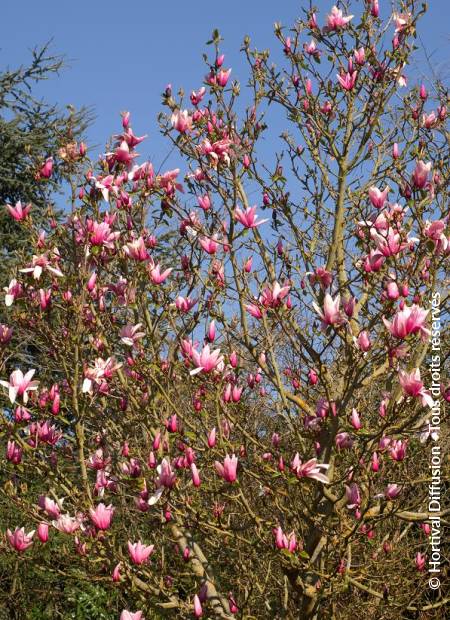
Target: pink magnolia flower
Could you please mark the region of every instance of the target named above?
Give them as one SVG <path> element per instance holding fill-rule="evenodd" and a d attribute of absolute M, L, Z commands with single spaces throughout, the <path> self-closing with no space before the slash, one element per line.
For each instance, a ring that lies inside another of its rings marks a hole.
<path fill-rule="evenodd" d="M 352 426 L 357 430 L 361 429 L 362 428 L 362 424 L 360 420 L 359 414 L 355 408 L 352 409 L 351 422 Z"/>
<path fill-rule="evenodd" d="M 141 611 L 132 612 L 124 609 L 121 613 L 120 620 L 145 620 L 143 616 L 142 617 L 143 612 Z"/>
<path fill-rule="evenodd" d="M 328 484 L 330 482 L 327 476 L 321 470 L 326 470 L 329 468 L 329 464 L 319 463 L 316 458 L 312 458 L 303 464 L 297 452 L 291 464 L 291 468 L 298 478 L 307 477 Z"/>
<path fill-rule="evenodd" d="M 95 178 L 95 177 L 92 178 L 95 188 L 101 191 L 103 199 L 107 202 L 109 202 L 109 196 L 111 192 L 115 195 L 117 195 L 119 190 L 118 186 L 115 183 L 115 177 L 112 175 L 107 175 L 107 176 Z"/>
<path fill-rule="evenodd" d="M 220 87 L 224 87 L 226 86 L 230 76 L 232 70 L 231 69 L 225 70 L 222 69 L 217 73 L 216 78 L 216 82 Z"/>
<path fill-rule="evenodd" d="M 123 246 L 123 250 L 126 256 L 135 260 L 140 261 L 147 261 L 150 257 L 146 248 L 144 238 L 140 237 L 133 241 L 128 243 Z"/>
<path fill-rule="evenodd" d="M 89 278 L 87 283 L 86 287 L 89 292 L 93 292 L 96 289 L 97 273 L 98 272 L 94 271 Z"/>
<path fill-rule="evenodd" d="M 194 614 L 196 618 L 202 617 L 203 613 L 202 606 L 198 595 L 196 594 L 195 594 L 193 603 L 194 609 Z"/>
<path fill-rule="evenodd" d="M 351 483 L 349 486 L 345 485 L 347 504 L 347 508 L 351 510 L 357 508 L 361 505 L 361 497 L 359 488 L 356 483 Z"/>
<path fill-rule="evenodd" d="M 364 47 L 362 47 L 357 50 L 354 51 L 354 59 L 357 64 L 361 66 L 365 64 L 365 59 L 366 61 L 365 55 L 365 51 Z"/>
<path fill-rule="evenodd" d="M 232 385 L 231 383 L 227 383 L 223 394 L 223 398 L 224 402 L 228 403 L 231 402 L 232 398 L 231 396 L 232 392 Z"/>
<path fill-rule="evenodd" d="M 173 270 L 173 268 L 169 268 L 165 270 L 161 273 L 161 269 L 159 264 L 155 264 L 157 265 L 150 266 L 149 271 L 151 281 L 155 284 L 158 285 L 164 282 Z"/>
<path fill-rule="evenodd" d="M 376 18 L 379 16 L 379 1 L 377 0 L 372 0 L 370 10 L 371 15 Z"/>
<path fill-rule="evenodd" d="M 127 461 L 121 463 L 120 466 L 121 471 L 126 475 L 131 477 L 138 478 L 141 474 L 142 470 L 140 460 L 132 457 Z"/>
<path fill-rule="evenodd" d="M 380 463 L 379 458 L 377 452 L 374 452 L 372 456 L 372 463 L 371 467 L 372 471 L 377 472 L 378 472 L 380 467 Z"/>
<path fill-rule="evenodd" d="M 395 33 L 400 32 L 405 29 L 408 25 L 410 21 L 411 17 L 411 13 L 393 13 L 392 17 L 395 23 Z"/>
<path fill-rule="evenodd" d="M 165 190 L 168 195 L 172 195 L 175 190 L 183 191 L 183 186 L 177 182 L 177 178 L 180 171 L 177 167 L 176 169 L 170 170 L 162 174 L 157 176 L 157 181 L 160 185 Z"/>
<path fill-rule="evenodd" d="M 318 25 L 316 15 L 315 13 L 312 13 L 310 16 L 308 23 L 308 27 L 312 30 L 318 29 Z"/>
<path fill-rule="evenodd" d="M 373 206 L 378 209 L 382 209 L 386 202 L 388 193 L 390 190 L 389 186 L 386 186 L 384 190 L 382 191 L 375 186 L 371 186 L 368 191 L 370 201 Z"/>
<path fill-rule="evenodd" d="M 296 551 L 297 545 L 297 541 L 296 536 L 294 532 L 292 532 L 288 535 L 285 534 L 280 526 L 279 526 L 273 530 L 275 538 L 275 544 L 278 549 L 285 549 L 292 553 Z"/>
<path fill-rule="evenodd" d="M 193 485 L 198 488 L 201 484 L 201 481 L 198 469 L 195 463 L 191 463 L 191 467 L 190 465 L 191 471 Z"/>
<path fill-rule="evenodd" d="M 406 87 L 407 85 L 407 78 L 402 72 L 403 69 L 405 65 L 405 62 L 394 69 L 392 71 L 392 75 L 396 77 L 397 83 L 400 87 Z"/>
<path fill-rule="evenodd" d="M 129 127 L 125 127 L 125 132 L 121 134 L 118 138 L 123 138 L 131 148 L 133 148 L 142 142 L 147 138 L 147 134 L 139 137 L 135 135 L 134 136 L 133 130 Z"/>
<path fill-rule="evenodd" d="M 208 211 L 211 207 L 211 200 L 208 194 L 203 195 L 205 196 L 198 196 L 197 200 L 199 205 L 204 211 Z"/>
<path fill-rule="evenodd" d="M 13 333 L 13 328 L 11 328 L 4 324 L 0 324 L 0 345 L 7 345 L 10 341 L 12 337 Z"/>
<path fill-rule="evenodd" d="M 188 313 L 187 312 L 194 307 L 198 300 L 196 298 L 192 300 L 189 296 L 185 298 L 181 296 L 178 296 L 175 301 L 175 305 L 178 310 L 184 313 Z"/>
<path fill-rule="evenodd" d="M 218 474 L 227 482 L 232 483 L 236 481 L 237 477 L 237 472 L 238 458 L 233 454 L 232 456 L 226 455 L 225 459 L 223 464 L 215 460 L 215 468 Z"/>
<path fill-rule="evenodd" d="M 48 541 L 49 535 L 49 525 L 44 522 L 40 522 L 38 526 L 37 532 L 40 542 L 45 543 Z"/>
<path fill-rule="evenodd" d="M 118 562 L 114 568 L 112 574 L 112 578 L 113 582 L 120 582 L 121 578 L 120 571 L 122 564 L 122 562 Z"/>
<path fill-rule="evenodd" d="M 40 307 L 43 311 L 49 307 L 51 299 L 51 295 L 52 293 L 51 289 L 47 290 L 40 289 L 39 292 L 39 297 Z"/>
<path fill-rule="evenodd" d="M 38 504 L 41 509 L 45 511 L 50 519 L 58 519 L 60 516 L 60 512 L 64 499 L 62 499 L 55 501 L 50 498 L 46 496 L 40 496 L 39 499 Z"/>
<path fill-rule="evenodd" d="M 444 220 L 437 220 L 433 222 L 426 221 L 424 232 L 426 236 L 435 241 L 438 241 L 441 237 L 442 234 L 446 227 L 446 224 Z"/>
<path fill-rule="evenodd" d="M 260 303 L 265 307 L 276 308 L 280 306 L 283 300 L 288 294 L 291 287 L 288 285 L 282 287 L 276 280 L 271 287 L 265 287 L 259 299 Z"/>
<path fill-rule="evenodd" d="M 34 535 L 35 530 L 30 531 L 27 535 L 25 532 L 24 527 L 20 528 L 16 527 L 13 533 L 10 529 L 7 529 L 7 538 L 10 544 L 14 549 L 20 553 L 24 551 L 32 545 L 32 539 Z"/>
<path fill-rule="evenodd" d="M 245 308 L 250 315 L 259 320 L 263 317 L 263 314 L 261 309 L 258 305 L 254 304 L 247 304 L 246 303 Z"/>
<path fill-rule="evenodd" d="M 250 257 L 245 261 L 244 266 L 244 270 L 246 273 L 250 273 L 252 268 L 253 257 Z"/>
<path fill-rule="evenodd" d="M 192 91 L 190 97 L 191 103 L 196 106 L 201 102 L 206 92 L 206 88 L 205 87 L 201 87 L 198 91 Z"/>
<path fill-rule="evenodd" d="M 241 223 L 244 227 L 249 228 L 254 228 L 268 221 L 269 220 L 265 219 L 258 221 L 257 220 L 256 210 L 258 208 L 255 206 L 253 207 L 248 207 L 244 212 L 240 208 L 236 208 L 234 212 L 235 219 Z"/>
<path fill-rule="evenodd" d="M 351 72 L 347 72 L 343 75 L 339 74 L 336 76 L 340 84 L 344 90 L 349 91 L 353 90 L 357 77 L 358 73 L 356 70 Z"/>
<path fill-rule="evenodd" d="M 372 345 L 371 344 L 370 338 L 368 333 L 365 330 L 359 333 L 357 340 L 357 343 L 360 350 L 365 353 L 369 351 L 370 350 Z"/>
<path fill-rule="evenodd" d="M 401 487 L 399 485 L 395 484 L 388 484 L 385 490 L 383 495 L 386 499 L 391 500 L 397 498 L 401 491 Z"/>
<path fill-rule="evenodd" d="M 352 296 L 348 297 L 346 297 L 343 301 L 342 305 L 345 313 L 348 318 L 352 318 L 353 316 L 356 303 L 356 298 Z"/>
<path fill-rule="evenodd" d="M 390 443 L 389 448 L 389 453 L 391 457 L 394 461 L 403 461 L 406 455 L 407 442 L 400 440 L 395 440 Z"/>
<path fill-rule="evenodd" d="M 398 371 L 400 384 L 404 392 L 407 396 L 418 397 L 420 398 L 423 406 L 428 406 L 432 409 L 434 402 L 429 391 L 424 388 L 424 384 L 421 380 L 420 369 L 416 368 L 410 373 L 400 370 Z"/>
<path fill-rule="evenodd" d="M 130 557 L 133 563 L 139 565 L 145 563 L 154 551 L 154 545 L 144 546 L 140 540 L 135 543 L 128 542 L 128 549 Z"/>
<path fill-rule="evenodd" d="M 418 571 L 422 572 L 424 570 L 426 562 L 426 555 L 419 552 L 417 552 L 415 558 L 415 564 L 418 570 Z"/>
<path fill-rule="evenodd" d="M 177 414 L 174 414 L 168 418 L 165 422 L 165 425 L 169 432 L 176 432 L 179 430 L 178 423 Z"/>
<path fill-rule="evenodd" d="M 156 484 L 158 488 L 164 487 L 169 488 L 173 487 L 175 483 L 176 479 L 176 475 L 173 471 L 169 459 L 164 458 L 161 463 L 157 468 L 158 477 L 156 480 Z"/>
<path fill-rule="evenodd" d="M 34 442 L 36 438 L 41 441 L 50 445 L 55 445 L 59 440 L 62 436 L 62 432 L 56 429 L 55 425 L 50 425 L 48 421 L 46 421 L 43 423 L 39 422 L 31 424 L 29 428 L 30 438 L 30 442 Z"/>
<path fill-rule="evenodd" d="M 220 353 L 220 349 L 211 350 L 208 344 L 203 347 L 201 352 L 194 350 L 192 352 L 192 360 L 197 367 L 189 373 L 192 376 L 201 372 L 208 373 L 217 368 L 220 369 L 223 365 L 224 358 Z"/>
<path fill-rule="evenodd" d="M 385 257 L 389 257 L 397 255 L 409 245 L 409 242 L 402 242 L 400 233 L 392 228 L 387 228 L 389 229 L 379 232 L 374 229 L 370 230 L 371 238 L 375 241 L 378 251 Z"/>
<path fill-rule="evenodd" d="M 437 111 L 439 120 L 445 120 L 445 119 L 447 115 L 447 109 L 445 105 L 444 105 L 437 107 Z"/>
<path fill-rule="evenodd" d="M 33 255 L 31 265 L 32 266 L 21 269 L 20 270 L 21 273 L 33 273 L 33 278 L 37 280 L 40 279 L 44 269 L 45 269 L 54 275 L 58 277 L 63 277 L 63 273 L 56 267 L 52 266 L 52 265 L 46 254 L 40 255 Z M 55 257 L 56 258 L 60 257 L 56 248 L 54 251 Z"/>
<path fill-rule="evenodd" d="M 134 347 L 137 341 L 145 336 L 145 332 L 139 331 L 143 324 L 139 323 L 135 325 L 128 324 L 121 328 L 119 335 L 122 343 L 130 347 Z"/>
<path fill-rule="evenodd" d="M 101 358 L 96 358 L 94 361 L 94 365 L 85 370 L 85 378 L 83 382 L 82 389 L 82 393 L 92 393 L 93 385 L 95 384 L 99 386 L 107 379 L 111 378 L 114 372 L 123 366 L 121 363 L 116 363 L 115 357 L 110 357 L 105 360 Z"/>
<path fill-rule="evenodd" d="M 444 220 L 436 220 L 433 222 L 426 221 L 424 231 L 425 236 L 432 240 L 434 243 L 435 248 L 438 253 L 446 251 L 450 244 L 449 240 L 445 234 L 446 224 Z"/>
<path fill-rule="evenodd" d="M 391 441 L 392 441 L 390 437 L 384 435 L 380 438 L 379 443 L 379 447 L 380 451 L 384 451 L 385 450 L 391 445 Z"/>
<path fill-rule="evenodd" d="M 215 446 L 216 444 L 216 429 L 214 426 L 209 432 L 207 438 L 208 447 L 211 448 Z"/>
<path fill-rule="evenodd" d="M 21 405 L 19 405 L 14 412 L 14 420 L 17 422 L 28 422 L 31 418 L 31 416 L 29 412 Z"/>
<path fill-rule="evenodd" d="M 229 592 L 228 599 L 230 610 L 231 613 L 233 614 L 237 614 L 239 610 L 239 609 L 236 602 L 232 592 Z"/>
<path fill-rule="evenodd" d="M 353 15 L 343 16 L 342 10 L 339 9 L 335 6 L 333 6 L 330 13 L 326 18 L 326 22 L 325 31 L 336 31 L 347 26 L 354 16 Z"/>
<path fill-rule="evenodd" d="M 341 432 L 336 434 L 335 441 L 336 445 L 339 450 L 349 450 L 353 447 L 354 441 L 352 437 L 346 432 Z"/>
<path fill-rule="evenodd" d="M 325 289 L 332 284 L 333 280 L 333 274 L 324 267 L 317 267 L 314 272 L 307 272 L 306 275 L 308 275 L 310 283 L 313 284 L 319 282 L 323 289 Z"/>
<path fill-rule="evenodd" d="M 109 249 L 113 249 L 115 241 L 119 238 L 121 232 L 114 232 L 112 231 L 108 222 L 98 222 L 94 221 L 89 225 L 90 231 L 90 241 L 91 245 L 100 247 L 104 247 Z"/>
<path fill-rule="evenodd" d="M 403 220 L 408 210 L 408 207 L 403 207 L 396 203 L 394 203 L 375 213 L 367 220 L 358 222 L 358 226 L 369 227 L 371 233 L 373 228 L 374 230 L 379 232 L 388 230 L 391 221 L 396 222 L 396 225 Z"/>
<path fill-rule="evenodd" d="M 400 294 L 397 283 L 396 282 L 391 280 L 387 283 L 386 288 L 386 292 L 389 299 L 394 300 L 399 299 L 397 298 L 401 295 Z"/>
<path fill-rule="evenodd" d="M 329 417 L 330 413 L 335 417 L 337 414 L 336 403 L 332 401 L 331 403 L 324 398 L 320 398 L 317 402 L 316 407 L 316 415 L 320 418 L 324 418 Z"/>
<path fill-rule="evenodd" d="M 104 453 L 102 448 L 98 448 L 94 454 L 90 456 L 87 463 L 89 468 L 96 470 L 102 470 L 110 463 L 111 459 L 110 457 L 104 457 Z"/>
<path fill-rule="evenodd" d="M 232 144 L 232 141 L 228 139 L 224 139 L 217 141 L 212 144 L 208 139 L 205 139 L 198 148 L 200 154 L 209 156 L 211 167 L 216 168 L 220 162 L 226 166 L 230 165 L 230 148 Z"/>
<path fill-rule="evenodd" d="M 53 157 L 48 157 L 45 162 L 40 169 L 39 173 L 39 177 L 41 178 L 45 178 L 49 179 L 51 177 L 53 169 Z"/>
<path fill-rule="evenodd" d="M 330 325 L 335 325 L 337 326 L 341 325 L 344 319 L 343 318 L 340 311 L 340 294 L 338 294 L 334 300 L 328 292 L 324 298 L 324 302 L 323 311 L 314 301 L 312 305 L 321 318 L 323 327 Z"/>
<path fill-rule="evenodd" d="M 432 164 L 433 163 L 429 162 L 425 164 L 422 160 L 418 160 L 412 175 L 412 182 L 414 186 L 419 189 L 423 189 L 426 185 L 428 180 L 428 175 L 431 170 Z"/>
<path fill-rule="evenodd" d="M 61 532 L 68 534 L 72 534 L 80 528 L 81 523 L 76 517 L 72 517 L 68 514 L 62 515 L 56 520 L 52 521 L 52 525 Z"/>
<path fill-rule="evenodd" d="M 111 160 L 124 165 L 128 168 L 130 168 L 133 161 L 139 155 L 132 152 L 133 147 L 133 143 L 128 140 L 124 139 L 119 141 L 113 153 L 108 153 L 106 156 L 107 158 L 111 157 Z"/>
<path fill-rule="evenodd" d="M 320 109 L 322 113 L 327 115 L 331 115 L 333 111 L 333 107 L 331 103 L 332 102 L 326 101 L 320 108 Z"/>
<path fill-rule="evenodd" d="M 182 354 L 185 359 L 191 359 L 192 357 L 192 352 L 198 347 L 198 343 L 199 342 L 186 339 L 181 340 L 181 350 Z"/>
<path fill-rule="evenodd" d="M 430 310 L 425 310 L 416 305 L 410 307 L 405 305 L 403 309 L 398 311 L 393 318 L 392 323 L 383 317 L 383 321 L 386 327 L 395 338 L 404 339 L 411 334 L 420 333 L 422 340 L 426 341 L 430 334 L 430 330 L 425 327 L 425 320 Z"/>
<path fill-rule="evenodd" d="M 422 119 L 422 127 L 423 125 L 426 129 L 430 129 L 433 128 L 437 121 L 437 117 L 434 111 L 428 114 L 424 113 L 423 112 Z"/>
<path fill-rule="evenodd" d="M 317 48 L 316 42 L 313 38 L 309 43 L 305 43 L 303 47 L 306 53 L 317 58 L 319 58 L 321 53 Z"/>
<path fill-rule="evenodd" d="M 191 130 L 192 126 L 192 118 L 189 114 L 187 110 L 182 111 L 177 109 L 171 116 L 171 121 L 172 127 L 181 133 L 184 133 Z"/>
<path fill-rule="evenodd" d="M 7 388 L 9 397 L 11 403 L 15 402 L 16 398 L 22 396 L 24 404 L 27 404 L 28 400 L 28 392 L 36 390 L 39 384 L 39 381 L 32 381 L 32 378 L 35 372 L 35 369 L 31 369 L 24 375 L 20 369 L 17 369 L 11 373 L 9 382 L 0 379 L 0 385 Z"/>
<path fill-rule="evenodd" d="M 102 498 L 106 488 L 112 492 L 117 492 L 117 479 L 112 476 L 108 471 L 102 470 L 97 470 L 96 478 L 96 482 L 94 487 L 96 495 Z"/>
<path fill-rule="evenodd" d="M 31 203 L 30 203 L 22 207 L 22 203 L 18 201 L 13 208 L 10 204 L 5 205 L 13 219 L 19 222 L 25 220 L 28 215 L 32 207 Z"/>
<path fill-rule="evenodd" d="M 215 341 L 216 335 L 215 320 L 212 320 L 209 325 L 206 336 L 207 340 L 211 343 Z"/>
<path fill-rule="evenodd" d="M 319 379 L 317 372 L 313 369 L 310 369 L 308 372 L 308 380 L 311 385 L 316 385 Z"/>
<path fill-rule="evenodd" d="M 16 465 L 20 463 L 22 459 L 22 448 L 12 440 L 8 440 L 7 444 L 6 455 L 7 460 Z"/>
<path fill-rule="evenodd" d="M 89 510 L 90 517 L 95 526 L 100 530 L 106 530 L 110 527 L 111 523 L 115 510 L 115 509 L 112 505 L 106 506 L 102 503 L 99 503 L 96 507 Z"/>
<path fill-rule="evenodd" d="M 385 261 L 384 255 L 378 250 L 372 249 L 369 254 L 365 259 L 363 263 L 363 268 L 366 273 L 376 272 L 380 270 L 382 266 Z"/>
<path fill-rule="evenodd" d="M 218 236 L 216 233 L 212 238 L 204 237 L 199 238 L 199 242 L 201 246 L 207 253 L 211 255 L 216 253 L 219 247 L 219 245 L 217 241 Z"/>
<path fill-rule="evenodd" d="M 232 389 L 231 396 L 231 401 L 235 403 L 239 402 L 243 391 L 243 387 L 240 387 L 236 385 L 234 385 Z"/>
<path fill-rule="evenodd" d="M 87 547 L 86 542 L 82 542 L 77 535 L 74 538 L 74 545 L 76 553 L 80 555 L 81 556 L 86 556 L 87 554 Z"/>
<path fill-rule="evenodd" d="M 281 526 L 276 527 L 278 528 L 274 528 L 273 533 L 275 537 L 275 544 L 278 549 L 282 549 L 285 548 L 285 542 L 287 542 L 287 537 L 285 541 L 285 536 L 281 527 Z"/>

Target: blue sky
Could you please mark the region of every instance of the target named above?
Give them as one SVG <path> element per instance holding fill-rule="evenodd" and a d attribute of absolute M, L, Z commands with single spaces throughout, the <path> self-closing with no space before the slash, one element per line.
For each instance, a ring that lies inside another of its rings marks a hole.
<path fill-rule="evenodd" d="M 260 49 L 277 46 L 273 36 L 273 22 L 278 21 L 285 25 L 291 25 L 303 6 L 308 6 L 308 0 L 259 0 L 230 0 L 219 2 L 196 0 L 190 3 L 183 1 L 136 0 L 132 2 L 113 0 L 79 0 L 75 2 L 64 0 L 19 0 L 3 3 L 0 30 L 0 67 L 14 67 L 29 60 L 29 48 L 53 39 L 52 50 L 67 55 L 70 65 L 60 78 L 46 82 L 39 90 L 45 98 L 62 106 L 68 104 L 93 106 L 97 118 L 88 133 L 89 144 L 103 145 L 110 134 L 116 132 L 120 126 L 119 111 L 127 109 L 132 112 L 132 124 L 137 134 L 147 133 L 146 149 L 140 149 L 142 154 L 151 158 L 157 166 L 167 154 L 168 148 L 157 134 L 156 116 L 161 109 L 160 94 L 169 81 L 176 90 L 182 86 L 188 91 L 199 88 L 206 70 L 201 57 L 213 27 L 218 27 L 225 38 L 223 50 L 226 54 L 226 65 L 232 67 L 234 77 L 245 83 L 247 74 L 244 60 L 238 51 L 244 35 L 249 34 L 254 45 Z M 441 75 L 450 75 L 448 24 L 450 20 L 450 0 L 429 0 L 429 11 L 422 21 L 419 44 L 423 43 Z M 409 71 L 413 83 L 427 71 L 423 53 L 419 52 L 417 67 Z M 332 0 L 316 0 L 315 4 L 320 8 L 320 23 L 324 23 L 325 15 L 333 4 Z M 380 0 L 381 17 L 387 18 L 390 11 L 390 0 Z"/>

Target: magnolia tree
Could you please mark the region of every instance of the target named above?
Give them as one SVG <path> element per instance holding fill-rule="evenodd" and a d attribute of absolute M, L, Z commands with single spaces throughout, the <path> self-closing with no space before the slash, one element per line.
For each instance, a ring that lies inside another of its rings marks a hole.
<path fill-rule="evenodd" d="M 132 131 L 129 113 L 122 113 L 122 129 L 98 161 L 90 161 L 83 145 L 70 144 L 54 156 L 73 179 L 66 220 L 35 229 L 33 205 L 7 205 L 10 215 L 29 231 L 34 245 L 20 253 L 20 264 L 3 296 L 9 322 L 1 327 L 2 487 L 4 593 L 40 598 L 40 579 L 97 583 L 109 593 L 111 619 L 158 618 L 444 618 L 445 592 L 429 589 L 427 571 L 440 536 L 449 509 L 429 512 L 429 486 L 440 479 L 439 467 L 429 468 L 440 441 L 444 460 L 444 402 L 450 398 L 442 367 L 447 353 L 443 322 L 448 300 L 444 285 L 444 265 L 449 253 L 447 204 L 448 158 L 445 94 L 443 85 L 407 83 L 407 70 L 422 9 L 405 0 L 392 15 L 375 0 L 342 10 L 333 6 L 325 16 L 308 10 L 290 30 L 274 26 L 281 60 L 275 67 L 268 52 L 253 50 L 246 38 L 243 48 L 250 70 L 249 88 L 241 89 L 221 53 L 219 32 L 213 32 L 207 71 L 188 99 L 165 88 L 160 130 L 179 155 L 179 169 L 157 172 L 149 161 L 139 162 L 139 137 Z M 40 367 L 30 367 L 29 346 Z"/>

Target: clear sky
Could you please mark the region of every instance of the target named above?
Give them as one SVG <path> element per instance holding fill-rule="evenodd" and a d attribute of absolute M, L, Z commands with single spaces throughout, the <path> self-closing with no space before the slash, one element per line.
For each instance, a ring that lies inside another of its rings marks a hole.
<path fill-rule="evenodd" d="M 238 51 L 244 35 L 249 34 L 254 45 L 260 49 L 279 47 L 273 36 L 273 22 L 278 21 L 285 25 L 292 25 L 301 8 L 309 5 L 309 0 L 227 0 L 217 1 L 197 0 L 185 1 L 137 0 L 131 1 L 105 0 L 8 0 L 2 3 L 0 30 L 0 67 L 14 67 L 30 59 L 29 49 L 53 38 L 52 49 L 55 53 L 64 53 L 70 61 L 70 66 L 60 77 L 46 83 L 39 90 L 48 101 L 79 106 L 85 104 L 94 108 L 96 119 L 88 134 L 90 144 L 103 145 L 109 136 L 120 128 L 120 110 L 131 110 L 132 124 L 136 134 L 147 133 L 146 149 L 139 149 L 157 165 L 167 156 L 168 149 L 158 136 L 156 118 L 161 109 L 160 94 L 169 81 L 176 90 L 182 85 L 187 92 L 199 88 L 206 69 L 201 58 L 207 41 L 214 27 L 218 27 L 225 39 L 223 50 L 226 54 L 226 65 L 233 68 L 232 76 L 244 84 L 247 76 L 245 62 Z M 419 46 L 423 44 L 442 78 L 450 75 L 449 47 L 450 0 L 429 0 L 429 12 L 421 22 Z M 426 76 L 428 69 L 421 50 L 416 67 L 409 68 L 409 77 L 413 83 Z M 323 22 L 334 0 L 316 0 L 315 4 L 320 8 L 319 24 Z M 380 15 L 386 19 L 390 13 L 390 0 L 380 0 Z"/>

